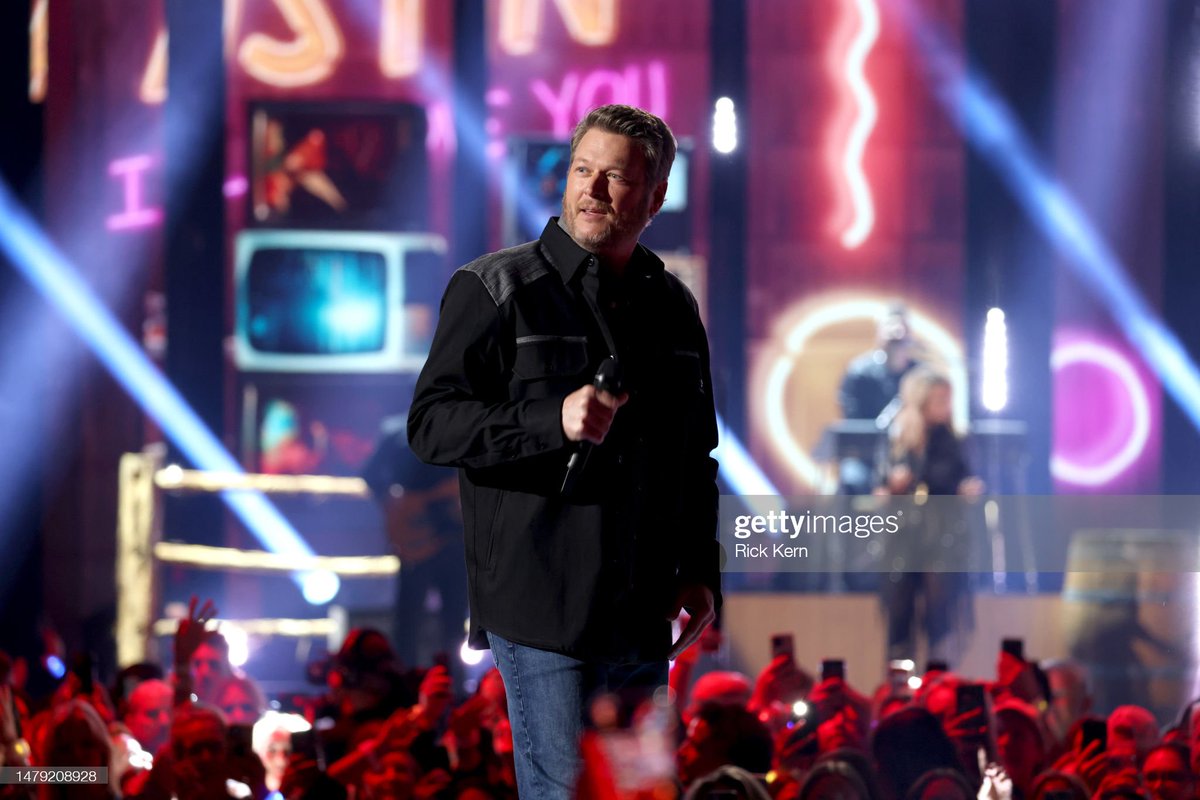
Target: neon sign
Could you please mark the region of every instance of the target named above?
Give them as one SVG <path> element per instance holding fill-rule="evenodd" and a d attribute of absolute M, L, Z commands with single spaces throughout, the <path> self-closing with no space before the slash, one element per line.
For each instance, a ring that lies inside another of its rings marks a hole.
<path fill-rule="evenodd" d="M 453 113 L 448 103 L 444 102 L 436 102 L 427 106 L 428 129 L 426 135 L 426 148 L 428 152 L 433 153 L 440 151 L 449 154 L 454 154 L 457 144 Z"/>
<path fill-rule="evenodd" d="M 48 14 L 48 0 L 36 0 L 32 8 L 29 26 L 30 47 L 29 64 L 29 83 L 28 92 L 30 101 L 34 103 L 43 102 L 46 96 L 48 68 L 48 33 L 49 29 Z"/>
<path fill-rule="evenodd" d="M 1056 347 L 1052 353 L 1051 365 L 1055 378 L 1056 406 L 1061 392 L 1072 392 L 1064 404 L 1070 406 L 1074 418 L 1080 408 L 1098 410 L 1097 401 L 1105 392 L 1098 390 L 1097 382 L 1107 383 L 1116 390 L 1108 393 L 1122 399 L 1108 408 L 1088 416 L 1109 435 L 1095 435 L 1098 431 L 1090 431 L 1088 438 L 1094 444 L 1085 451 L 1068 455 L 1057 446 L 1051 458 L 1051 474 L 1058 480 L 1080 486 L 1098 487 L 1109 483 L 1128 469 L 1144 451 L 1151 431 L 1151 412 L 1146 387 L 1133 366 L 1124 355 L 1109 345 L 1087 339 Z M 1075 372 L 1075 377 L 1069 381 L 1063 376 L 1068 369 Z M 1092 377 L 1085 380 L 1081 375 L 1085 367 Z M 1087 403 L 1079 403 L 1079 398 L 1086 395 Z"/>
<path fill-rule="evenodd" d="M 343 55 L 344 49 L 341 32 L 331 12 L 322 0 L 272 0 L 296 35 L 292 41 L 280 41 L 261 33 L 254 33 L 247 36 L 238 49 L 238 59 L 248 74 L 262 82 L 282 88 L 312 85 L 327 79 Z"/>
<path fill-rule="evenodd" d="M 856 114 L 845 142 L 840 161 L 841 172 L 845 180 L 853 212 L 852 221 L 841 233 L 841 242 L 847 249 L 855 249 L 864 242 L 874 226 L 875 216 L 872 195 L 862 167 L 862 159 L 866 144 L 874 128 L 878 114 L 877 104 L 864 72 L 864 64 L 878 38 L 880 26 L 879 12 L 874 0 L 854 0 L 859 26 L 847 52 L 844 64 L 844 77 L 854 102 Z"/>
<path fill-rule="evenodd" d="M 404 78 L 417 74 L 422 62 L 423 0 L 382 0 L 382 11 L 379 59 L 381 72 L 388 78 Z"/>
<path fill-rule="evenodd" d="M 584 73 L 572 71 L 565 74 L 555 89 L 539 78 L 530 84 L 531 92 L 550 116 L 554 135 L 564 138 L 570 134 L 576 121 L 584 116 L 593 107 L 607 103 L 619 103 L 641 107 L 661 117 L 667 117 L 668 98 L 666 68 L 662 62 L 654 61 L 643 66 L 629 65 L 622 70 L 598 69 Z"/>
<path fill-rule="evenodd" d="M 554 0 L 569 34 L 575 41 L 588 46 L 601 46 L 610 44 L 614 41 L 618 25 L 617 10 L 617 0 Z M 505 53 L 516 56 L 532 54 L 536 46 L 542 21 L 544 0 L 500 0 L 498 43 Z"/>
<path fill-rule="evenodd" d="M 163 215 L 161 209 L 142 205 L 143 197 L 143 174 L 156 164 L 152 156 L 143 154 L 115 160 L 109 164 L 108 171 L 110 176 L 122 179 L 123 187 L 124 208 L 120 213 L 108 216 L 106 220 L 107 230 L 116 231 L 148 227 L 161 223 Z"/>
<path fill-rule="evenodd" d="M 139 90 L 139 100 L 148 105 L 156 105 L 161 104 L 167 99 L 168 34 L 165 28 L 158 32 L 151 53 L 149 60 L 145 68 Z"/>
<path fill-rule="evenodd" d="M 814 489 L 829 490 L 822 469 L 796 437 L 789 422 L 786 401 L 787 389 L 808 344 L 819 332 L 834 325 L 857 320 L 877 321 L 891 308 L 892 302 L 883 299 L 859 298 L 835 300 L 818 298 L 805 306 L 811 310 L 803 312 L 788 325 L 778 352 L 768 363 L 762 407 L 770 445 L 801 481 Z M 908 312 L 912 333 L 945 363 L 951 383 L 956 427 L 964 427 L 967 421 L 968 386 L 965 361 L 961 344 L 951 333 L 929 316 L 910 308 Z"/>

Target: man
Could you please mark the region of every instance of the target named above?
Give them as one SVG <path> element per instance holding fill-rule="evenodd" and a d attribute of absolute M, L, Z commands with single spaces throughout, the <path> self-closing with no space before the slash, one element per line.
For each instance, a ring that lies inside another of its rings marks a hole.
<path fill-rule="evenodd" d="M 919 363 L 913 357 L 914 348 L 905 307 L 895 303 L 877 323 L 876 348 L 857 357 L 849 364 L 843 377 L 838 398 L 844 419 L 874 419 L 880 431 L 885 431 L 899 410 L 899 390 L 901 379 Z M 855 443 L 839 452 L 839 494 L 856 495 L 871 493 L 879 479 L 874 469 L 881 455 L 874 448 Z"/>
<path fill-rule="evenodd" d="M 456 272 L 448 286 L 430 355 L 416 387 L 408 428 L 412 449 L 423 461 L 460 467 L 471 616 L 469 643 L 490 648 L 507 688 L 521 798 L 569 797 L 579 768 L 578 745 L 586 698 L 593 690 L 665 684 L 667 660 L 692 643 L 712 620 L 719 593 L 716 463 L 709 455 L 717 440 L 706 337 L 692 295 L 637 238 L 662 205 L 676 147 L 665 122 L 639 109 L 612 104 L 592 111 L 575 129 L 561 218 L 550 220 L 538 241 L 484 256 Z M 602 362 L 615 356 L 623 386 L 610 392 L 592 385 Z M 673 644 L 669 622 L 683 607 L 692 615 Z"/>
<path fill-rule="evenodd" d="M 167 742 L 171 725 L 174 689 L 163 680 L 151 679 L 142 682 L 135 687 L 129 697 L 128 708 L 123 720 L 132 735 L 147 752 L 155 755 Z"/>
<path fill-rule="evenodd" d="M 468 616 L 466 578 L 462 560 L 462 518 L 456 477 L 452 471 L 429 466 L 418 459 L 408 446 L 405 417 L 386 418 L 375 449 L 361 473 L 384 512 L 387 535 L 400 560 L 392 639 L 401 663 L 407 667 L 428 666 L 444 657 L 456 655 L 462 643 L 464 623 Z M 461 660 L 449 657 L 447 665 L 453 669 Z"/>
<path fill-rule="evenodd" d="M 235 748 L 229 742 L 226 721 L 217 709 L 203 704 L 187 704 L 176 707 L 171 724 L 168 745 L 158 754 L 146 785 L 137 796 L 145 800 L 158 800 L 172 797 L 181 800 L 200 800 L 230 796 L 226 781 L 235 781 L 249 787 L 251 797 L 266 797 L 265 769 L 260 759 L 252 750 Z"/>
<path fill-rule="evenodd" d="M 839 403 L 845 419 L 875 419 L 896 400 L 902 378 L 916 365 L 906 309 L 903 305 L 897 304 L 889 308 L 878 324 L 876 348 L 855 358 L 847 368 L 839 393 Z"/>

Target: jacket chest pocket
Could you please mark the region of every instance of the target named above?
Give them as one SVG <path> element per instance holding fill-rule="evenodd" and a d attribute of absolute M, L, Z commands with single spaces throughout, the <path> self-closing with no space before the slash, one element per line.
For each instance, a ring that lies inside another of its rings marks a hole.
<path fill-rule="evenodd" d="M 588 365 L 587 337 L 583 336 L 530 335 L 517 338 L 513 370 L 514 378 L 530 381 L 576 376 L 585 371 Z"/>

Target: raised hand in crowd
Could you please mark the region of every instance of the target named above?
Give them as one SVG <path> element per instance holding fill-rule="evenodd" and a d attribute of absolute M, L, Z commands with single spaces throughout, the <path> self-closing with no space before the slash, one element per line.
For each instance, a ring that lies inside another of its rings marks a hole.
<path fill-rule="evenodd" d="M 1036 675 L 1036 665 L 1002 650 L 997 658 L 997 679 L 992 689 L 993 697 L 998 700 L 1009 696 L 1025 702 L 1035 704 L 1044 699 Z"/>
<path fill-rule="evenodd" d="M 208 636 L 207 624 L 217 615 L 217 609 L 210 599 L 206 599 L 197 609 L 198 598 L 192 595 L 189 604 L 187 617 L 179 620 L 173 645 L 173 654 L 175 690 L 175 701 L 177 705 L 190 701 L 193 690 L 192 659 Z"/>
<path fill-rule="evenodd" d="M 790 714 L 792 703 L 807 698 L 814 685 L 813 677 L 797 665 L 792 655 L 785 653 L 777 654 L 756 678 L 753 694 L 748 705 L 749 709 L 757 713 L 767 712 L 772 717 L 782 714 L 785 721 Z"/>

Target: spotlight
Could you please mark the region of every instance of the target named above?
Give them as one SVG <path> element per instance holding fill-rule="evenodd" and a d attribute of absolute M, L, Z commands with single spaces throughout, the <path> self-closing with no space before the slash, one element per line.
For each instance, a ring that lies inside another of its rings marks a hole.
<path fill-rule="evenodd" d="M 88 286 L 71 263 L 48 238 L 7 187 L 0 182 L 0 249 L 25 277 L 42 294 L 89 347 L 117 381 L 196 466 L 209 471 L 242 473 L 241 467 L 170 382 L 162 374 Z M 271 502 L 262 493 L 249 491 L 223 491 L 222 500 L 266 549 L 276 553 L 310 556 L 316 553 Z M 338 577 L 329 572 L 293 575 L 310 603 L 327 602 L 337 593 Z"/>
<path fill-rule="evenodd" d="M 302 593 L 306 601 L 313 605 L 323 605 L 332 601 L 339 591 L 340 581 L 336 574 L 326 570 L 307 572 L 301 579 Z"/>
<path fill-rule="evenodd" d="M 909 678 L 907 682 L 910 689 L 914 691 L 919 690 L 922 686 L 923 682 L 921 677 L 914 675 Z"/>
<path fill-rule="evenodd" d="M 982 403 L 985 409 L 992 412 L 999 412 L 1007 405 L 1008 395 L 1008 352 L 1007 329 L 1004 311 L 999 308 L 992 308 L 987 312 L 982 355 L 982 385 L 981 389 Z"/>
<path fill-rule="evenodd" d="M 56 655 L 50 655 L 45 657 L 44 664 L 47 671 L 56 679 L 62 679 L 66 673 L 66 667 L 62 659 Z"/>
<path fill-rule="evenodd" d="M 806 717 L 809 711 L 809 707 L 807 703 L 801 700 L 802 701 L 797 701 L 793 704 L 792 709 L 793 716 L 799 718 Z"/>
<path fill-rule="evenodd" d="M 465 665 L 473 667 L 479 665 L 484 660 L 484 651 L 471 649 L 465 641 L 460 648 L 459 656 L 461 660 Z"/>
<path fill-rule="evenodd" d="M 220 625 L 220 631 L 228 645 L 228 659 L 233 666 L 240 668 L 245 666 L 249 657 L 249 644 L 248 635 L 245 630 L 234 624 L 223 621 Z"/>
<path fill-rule="evenodd" d="M 713 118 L 712 145 L 718 153 L 726 154 L 732 153 L 737 149 L 738 143 L 737 118 L 734 103 L 729 97 L 721 97 L 715 103 Z"/>

